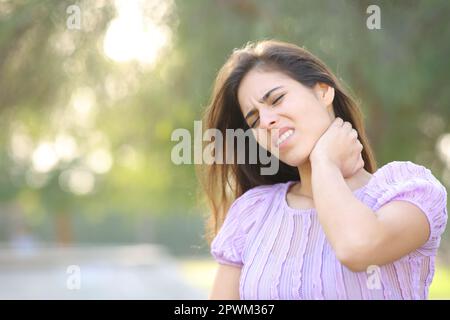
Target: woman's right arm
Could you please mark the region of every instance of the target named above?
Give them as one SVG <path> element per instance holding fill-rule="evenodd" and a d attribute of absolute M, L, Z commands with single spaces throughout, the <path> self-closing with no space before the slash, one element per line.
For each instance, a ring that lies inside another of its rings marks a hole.
<path fill-rule="evenodd" d="M 241 267 L 229 265 L 222 264 L 218 264 L 218 268 L 216 272 L 215 278 L 209 298 L 211 300 L 240 300 L 239 289 L 239 284 L 241 271 Z"/>

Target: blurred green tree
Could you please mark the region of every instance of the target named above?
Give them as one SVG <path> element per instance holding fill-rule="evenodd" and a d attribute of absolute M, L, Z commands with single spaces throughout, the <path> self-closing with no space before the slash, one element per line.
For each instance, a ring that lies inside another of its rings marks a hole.
<path fill-rule="evenodd" d="M 450 156 L 437 143 L 448 130 L 450 91 L 445 87 L 450 81 L 450 43 L 443 40 L 450 38 L 450 3 L 446 1 L 377 2 L 381 13 L 381 30 L 371 30 L 366 27 L 368 1 L 257 1 L 253 0 L 179 1 L 144 1 L 136 12 L 135 2 L 23 0 L 0 2 L 0 124 L 4 130 L 0 138 L 0 201 L 19 203 L 31 217 L 36 211 L 54 216 L 59 242 L 71 242 L 71 215 L 79 213 L 100 214 L 118 211 L 128 215 L 162 215 L 177 212 L 199 212 L 196 195 L 197 187 L 193 166 L 175 166 L 169 157 L 175 142 L 170 141 L 172 131 L 177 128 L 193 129 L 193 121 L 200 119 L 202 110 L 208 101 L 215 75 L 233 49 L 250 41 L 271 38 L 292 42 L 305 47 L 325 61 L 359 98 L 379 165 L 394 160 L 411 160 L 430 167 L 437 176 L 450 180 Z M 135 31 L 110 36 L 121 27 L 120 20 L 127 14 L 135 14 L 128 24 L 135 27 L 133 21 L 152 22 L 141 39 Z M 68 29 L 67 23 L 69 5 L 78 5 L 81 13 L 81 29 Z M 154 57 L 151 63 L 141 62 L 143 53 Z"/>

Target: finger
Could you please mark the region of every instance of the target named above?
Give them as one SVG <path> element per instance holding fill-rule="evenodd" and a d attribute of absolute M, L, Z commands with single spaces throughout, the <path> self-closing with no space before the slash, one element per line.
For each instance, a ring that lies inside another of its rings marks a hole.
<path fill-rule="evenodd" d="M 361 153 L 363 149 L 363 146 L 358 140 L 354 146 L 355 153 Z"/>
<path fill-rule="evenodd" d="M 343 119 L 339 118 L 341 117 L 336 117 L 333 124 L 336 126 L 341 127 L 344 122 Z"/>
<path fill-rule="evenodd" d="M 352 138 L 352 139 L 356 139 L 358 136 L 358 132 L 354 129 L 352 129 L 350 133 L 350 134 Z"/>
<path fill-rule="evenodd" d="M 360 170 L 360 169 L 364 168 L 365 164 L 364 159 L 363 161 L 362 155 L 360 155 L 355 165 L 355 167 L 353 173 L 354 174 Z"/>
<path fill-rule="evenodd" d="M 360 148 L 361 148 L 362 151 L 364 147 L 362 143 L 358 140 L 357 140 Z"/>
<path fill-rule="evenodd" d="M 358 164 L 358 170 L 364 168 L 365 164 L 363 160 L 364 159 L 361 159 Z"/>
<path fill-rule="evenodd" d="M 365 164 L 364 160 L 363 159 L 361 154 L 360 157 L 360 167 L 363 168 Z"/>
<path fill-rule="evenodd" d="M 352 129 L 352 126 L 350 122 L 344 121 L 346 122 L 344 122 L 342 127 L 349 131 Z"/>

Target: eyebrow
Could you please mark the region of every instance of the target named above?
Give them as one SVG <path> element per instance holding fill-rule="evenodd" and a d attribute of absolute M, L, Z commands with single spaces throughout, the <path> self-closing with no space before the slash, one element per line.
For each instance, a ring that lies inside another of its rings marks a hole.
<path fill-rule="evenodd" d="M 259 101 L 261 103 L 263 103 L 267 101 L 267 100 L 270 96 L 272 92 L 278 89 L 284 87 L 282 86 L 278 86 L 273 88 L 267 92 L 265 94 Z M 252 109 L 250 112 L 249 111 L 245 117 L 245 121 L 246 120 L 251 116 L 257 111 L 256 109 Z"/>

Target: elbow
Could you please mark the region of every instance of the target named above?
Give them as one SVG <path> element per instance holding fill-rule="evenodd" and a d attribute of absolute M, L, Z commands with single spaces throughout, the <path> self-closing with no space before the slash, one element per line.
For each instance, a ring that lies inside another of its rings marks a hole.
<path fill-rule="evenodd" d="M 353 272 L 367 272 L 368 268 L 373 265 L 372 261 L 371 248 L 369 245 L 362 245 L 361 243 L 347 246 L 343 248 L 336 250 L 336 256 L 340 263 L 346 267 Z"/>
<path fill-rule="evenodd" d="M 370 264 L 366 263 L 362 261 L 358 258 L 350 257 L 344 256 L 346 257 L 342 257 L 338 258 L 338 259 L 342 265 L 343 265 L 353 272 L 365 272 L 367 271 Z"/>

